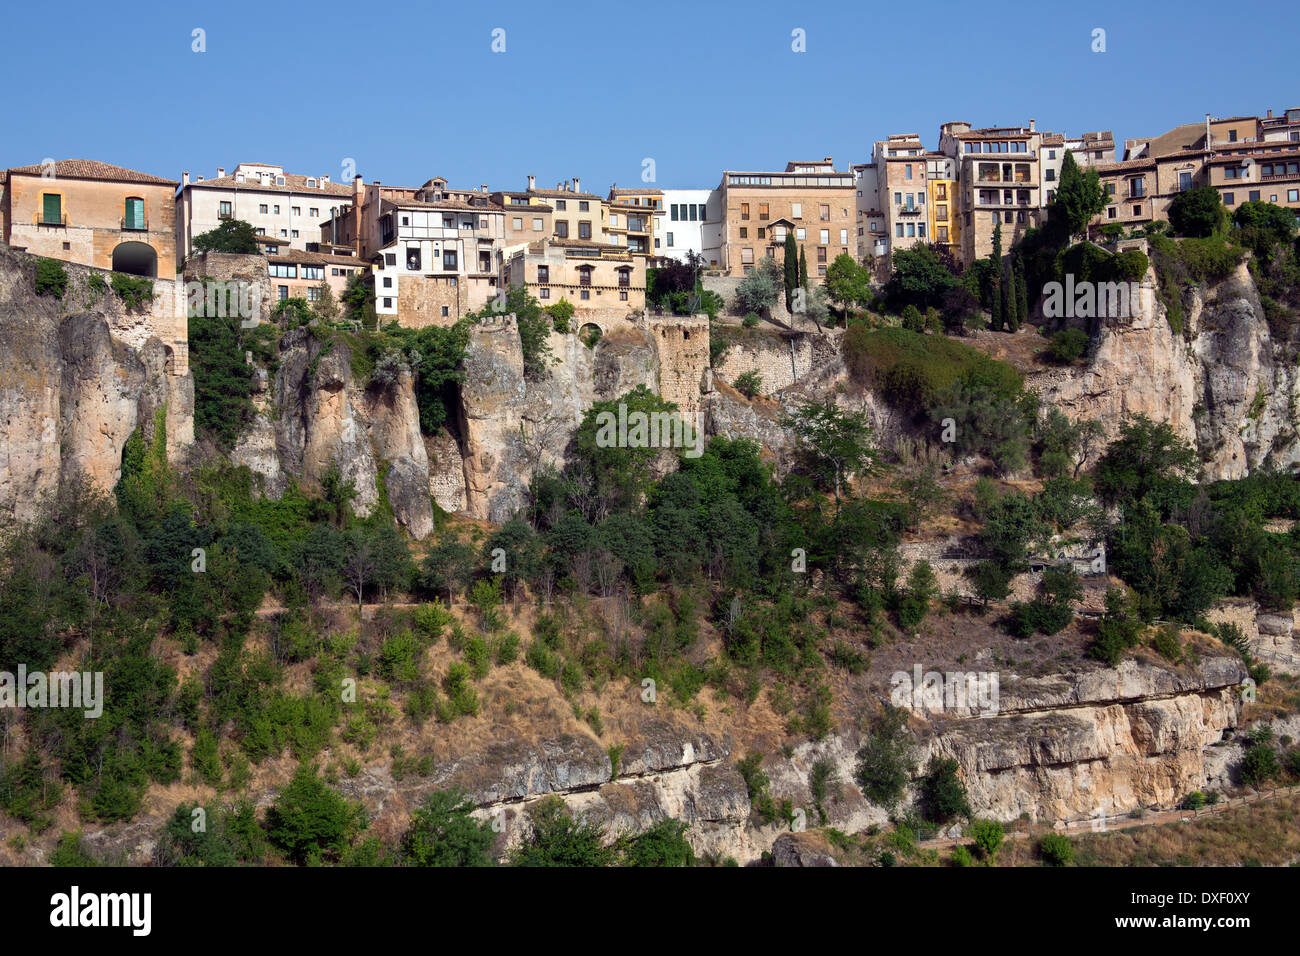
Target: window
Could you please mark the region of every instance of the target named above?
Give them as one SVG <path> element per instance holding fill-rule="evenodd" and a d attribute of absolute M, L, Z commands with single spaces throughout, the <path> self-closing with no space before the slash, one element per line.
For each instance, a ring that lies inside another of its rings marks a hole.
<path fill-rule="evenodd" d="M 590 240 L 592 236 L 592 226 L 590 221 L 579 221 L 579 239 L 586 240 Z"/>
<path fill-rule="evenodd" d="M 1004 213 L 1004 222 L 1007 224 L 1011 224 L 1013 221 L 1013 212 L 1009 210 Z"/>
<path fill-rule="evenodd" d="M 269 274 L 272 277 L 287 278 L 297 278 L 297 267 L 291 264 L 273 263 L 269 265 Z"/>
<path fill-rule="evenodd" d="M 840 229 L 840 241 L 842 245 L 847 244 L 848 240 L 848 229 Z"/>
<path fill-rule="evenodd" d="M 823 221 L 828 221 L 830 218 L 830 208 L 828 204 L 819 204 L 819 218 Z"/>
<path fill-rule="evenodd" d="M 282 210 L 278 204 L 273 206 L 273 210 L 274 214 L 279 215 Z"/>
<path fill-rule="evenodd" d="M 523 217 L 512 217 L 512 228 L 517 231 L 522 231 L 523 227 Z"/>
<path fill-rule="evenodd" d="M 906 237 L 915 237 L 915 224 L 910 222 L 906 224 Z"/>
<path fill-rule="evenodd" d="M 555 224 L 555 236 L 558 238 L 568 238 L 568 221 L 557 221 Z"/>
<path fill-rule="evenodd" d="M 936 238 L 941 242 L 947 242 L 949 238 L 948 231 L 948 226 L 937 226 L 937 234 Z"/>
<path fill-rule="evenodd" d="M 743 264 L 752 264 L 754 261 L 754 255 L 752 247 L 743 247 L 741 251 L 741 260 Z"/>
<path fill-rule="evenodd" d="M 1261 194 L 1259 190 L 1251 190 L 1248 194 L 1249 201 L 1259 201 Z"/>
<path fill-rule="evenodd" d="M 579 201 L 579 211 L 589 211 L 589 201 Z"/>
<path fill-rule="evenodd" d="M 1056 149 L 1052 149 L 1048 151 L 1048 158 L 1052 160 L 1056 159 Z"/>
<path fill-rule="evenodd" d="M 905 180 L 911 181 L 913 177 L 913 164 L 905 164 Z"/>
<path fill-rule="evenodd" d="M 324 280 L 324 268 L 320 266 L 303 265 L 301 269 L 301 278 L 313 280 Z"/>
<path fill-rule="evenodd" d="M 218 218 L 221 219 L 229 219 L 233 218 L 232 202 L 228 201 L 219 201 Z"/>
<path fill-rule="evenodd" d="M 1300 202 L 1300 190 L 1292 189 L 1287 191 L 1287 202 Z"/>
<path fill-rule="evenodd" d="M 310 207 L 309 210 L 309 217 L 319 217 L 319 209 L 316 207 Z"/>
<path fill-rule="evenodd" d="M 392 277 L 385 276 L 382 283 L 384 288 L 391 288 L 393 283 Z"/>
<path fill-rule="evenodd" d="M 619 295 L 620 301 L 628 301 L 628 291 L 620 291 Z"/>
<path fill-rule="evenodd" d="M 1045 181 L 1050 182 L 1054 182 L 1055 180 L 1056 170 L 1049 168 L 1045 170 Z"/>
<path fill-rule="evenodd" d="M 616 213 L 611 213 L 609 219 L 609 226 L 612 228 L 617 228 L 618 224 L 618 217 Z"/>
<path fill-rule="evenodd" d="M 922 222 L 917 224 L 918 237 L 924 238 L 926 235 L 926 223 Z"/>
<path fill-rule="evenodd" d="M 1113 206 L 1106 209 L 1108 219 L 1114 219 L 1116 216 L 1116 210 Z"/>
<path fill-rule="evenodd" d="M 759 203 L 759 216 L 760 220 L 766 220 L 770 218 L 769 205 L 768 203 Z"/>
<path fill-rule="evenodd" d="M 801 227 L 796 229 L 796 237 L 798 240 L 802 240 L 806 239 L 806 229 Z"/>
<path fill-rule="evenodd" d="M 444 304 L 441 308 L 441 316 L 446 317 L 449 315 L 449 307 Z"/>
<path fill-rule="evenodd" d="M 417 271 L 421 270 L 421 256 L 419 247 L 409 247 L 407 250 L 407 257 L 406 266 L 408 270 Z"/>
<path fill-rule="evenodd" d="M 1105 192 L 1107 196 L 1114 196 L 1116 193 L 1116 184 L 1113 182 L 1107 182 L 1105 185 Z"/>
<path fill-rule="evenodd" d="M 802 219 L 802 202 L 795 202 L 791 204 L 792 211 L 790 216 L 794 219 Z"/>
<path fill-rule="evenodd" d="M 829 242 L 829 229 L 821 229 L 819 233 L 819 241 L 824 244 Z"/>
<path fill-rule="evenodd" d="M 896 223 L 896 237 L 901 238 L 904 236 L 904 227 L 902 223 Z"/>
<path fill-rule="evenodd" d="M 1230 192 L 1225 192 L 1223 195 L 1223 201 L 1225 205 L 1233 205 L 1235 202 L 1235 198 L 1234 193 Z"/>
<path fill-rule="evenodd" d="M 298 238 L 299 236 L 299 231 L 295 229 L 291 231 L 291 237 L 294 238 Z"/>
<path fill-rule="evenodd" d="M 144 199 L 132 197 L 125 200 L 124 216 L 122 225 L 124 229 L 133 230 L 146 230 L 146 224 L 144 212 Z"/>
<path fill-rule="evenodd" d="M 308 287 L 307 294 L 308 301 L 316 301 L 320 299 L 320 290 L 318 286 Z"/>
<path fill-rule="evenodd" d="M 590 290 L 586 288 L 580 289 L 580 300 L 590 300 Z"/>
<path fill-rule="evenodd" d="M 593 267 L 587 265 L 583 265 L 578 268 L 580 285 L 589 287 L 592 283 L 592 275 Z"/>
<path fill-rule="evenodd" d="M 396 253 L 385 253 L 385 266 L 395 266 L 396 262 Z"/>
<path fill-rule="evenodd" d="M 1188 172 L 1181 172 L 1179 175 L 1179 191 L 1183 191 L 1191 188 L 1192 182 L 1192 174 Z"/>
<path fill-rule="evenodd" d="M 488 229 L 488 221 L 486 217 L 479 217 L 478 229 Z"/>
<path fill-rule="evenodd" d="M 741 203 L 741 220 L 748 220 L 750 217 L 750 208 L 748 203 Z"/>
<path fill-rule="evenodd" d="M 445 249 L 443 253 L 443 267 L 447 270 L 456 270 L 458 267 L 458 260 L 457 251 L 453 249 Z"/>
<path fill-rule="evenodd" d="M 282 285 L 277 287 L 278 299 L 282 301 L 288 298 L 289 289 L 288 286 Z"/>
<path fill-rule="evenodd" d="M 1237 130 L 1233 129 L 1229 131 L 1229 142 L 1237 142 Z"/>
<path fill-rule="evenodd" d="M 539 292 L 539 299 L 550 299 L 550 288 L 542 288 Z"/>
<path fill-rule="evenodd" d="M 542 217 L 534 217 L 532 221 L 532 230 L 540 232 L 544 227 L 544 221 Z"/>
<path fill-rule="evenodd" d="M 765 227 L 758 227 L 757 232 L 757 238 L 762 239 L 766 238 L 766 231 Z"/>
<path fill-rule="evenodd" d="M 383 304 L 385 308 L 392 308 L 392 299 L 389 297 L 385 297 L 383 300 Z"/>
<path fill-rule="evenodd" d="M 556 203 L 556 210 L 563 211 L 567 210 L 567 200 L 557 200 Z"/>
<path fill-rule="evenodd" d="M 670 204 L 670 217 L 671 221 L 679 221 L 679 204 Z"/>
<path fill-rule="evenodd" d="M 698 220 L 705 220 L 705 207 L 701 204 L 689 204 L 689 221 L 697 221 L 697 212 L 698 214 Z"/>
<path fill-rule="evenodd" d="M 669 248 L 674 247 L 674 235 L 671 231 L 666 234 L 666 243 Z"/>
<path fill-rule="evenodd" d="M 742 239 L 748 238 L 748 227 L 739 227 L 739 237 Z"/>
<path fill-rule="evenodd" d="M 291 209 L 291 215 L 296 216 L 301 216 L 301 207 L 293 206 Z"/>
<path fill-rule="evenodd" d="M 259 204 L 259 213 L 264 214 L 268 213 L 268 204 Z"/>
<path fill-rule="evenodd" d="M 618 271 L 618 285 L 621 287 L 626 288 L 630 287 L 630 268 L 620 268 Z"/>

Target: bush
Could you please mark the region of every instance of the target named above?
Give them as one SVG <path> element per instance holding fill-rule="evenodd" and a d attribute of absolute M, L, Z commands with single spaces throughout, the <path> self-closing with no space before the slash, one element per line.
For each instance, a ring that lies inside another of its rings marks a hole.
<path fill-rule="evenodd" d="M 573 304 L 563 297 L 559 301 L 549 306 L 545 310 L 551 317 L 553 321 L 553 326 L 556 332 L 567 333 L 571 331 L 570 322 L 576 310 Z"/>
<path fill-rule="evenodd" d="M 1066 329 L 1053 334 L 1048 350 L 1049 357 L 1054 361 L 1060 364 L 1067 365 L 1073 363 L 1083 356 L 1088 346 L 1089 340 L 1087 333 L 1079 329 Z"/>
<path fill-rule="evenodd" d="M 59 261 L 51 259 L 38 259 L 35 283 L 35 293 L 40 296 L 50 296 L 61 299 L 65 295 L 68 278 L 63 265 Z"/>
<path fill-rule="evenodd" d="M 599 827 L 573 819 L 562 800 L 553 796 L 540 800 L 530 811 L 533 833 L 510 854 L 511 866 L 534 867 L 606 867 L 616 861 L 615 848 L 604 846 L 604 833 Z"/>
<path fill-rule="evenodd" d="M 327 857 L 337 858 L 364 826 L 364 814 L 359 805 L 353 804 L 327 786 L 319 777 L 314 766 L 301 763 L 291 783 L 283 789 L 267 814 L 267 830 L 270 840 L 298 864 L 317 864 Z"/>
<path fill-rule="evenodd" d="M 114 272 L 111 276 L 110 284 L 113 291 L 123 302 L 128 311 L 137 311 L 154 300 L 153 280 L 147 277 L 135 276 Z"/>
<path fill-rule="evenodd" d="M 965 786 L 958 773 L 959 765 L 955 759 L 932 757 L 921 785 L 922 797 L 928 819 L 938 823 L 945 823 L 958 816 L 969 816 L 971 812 Z"/>
<path fill-rule="evenodd" d="M 748 328 L 753 328 L 757 326 L 760 320 L 760 316 L 755 312 L 751 311 L 746 313 L 742 320 L 743 327 Z"/>
<path fill-rule="evenodd" d="M 403 862 L 408 865 L 427 867 L 476 867 L 491 866 L 494 862 L 490 853 L 494 838 L 489 822 L 475 820 L 471 815 L 474 807 L 461 792 L 435 791 L 428 796 L 422 806 L 412 814 L 410 825 L 401 839 L 400 849 Z"/>
<path fill-rule="evenodd" d="M 1069 838 L 1061 834 L 1054 833 L 1043 836 L 1039 843 L 1039 852 L 1042 859 L 1050 865 L 1055 866 L 1068 866 L 1074 859 L 1074 847 Z"/>
<path fill-rule="evenodd" d="M 866 741 L 858 753 L 855 777 L 864 795 L 879 806 L 892 807 L 899 802 L 910 779 L 915 762 L 915 746 L 906 728 L 907 714 L 905 710 L 886 705 L 884 714 L 877 720 Z"/>
<path fill-rule="evenodd" d="M 909 304 L 903 310 L 901 316 L 901 327 L 909 331 L 919 333 L 924 332 L 925 328 L 925 320 L 918 308 L 914 305 Z"/>
<path fill-rule="evenodd" d="M 1277 776 L 1279 769 L 1277 753 L 1271 744 L 1262 741 L 1253 744 L 1246 751 L 1240 769 L 1240 776 L 1243 783 L 1249 786 L 1257 786 Z"/>
<path fill-rule="evenodd" d="M 974 845 L 982 858 L 992 862 L 1005 839 L 1005 832 L 1003 826 L 1000 822 L 992 820 L 977 820 L 972 823 L 971 832 L 974 841 Z"/>
<path fill-rule="evenodd" d="M 751 398 L 761 393 L 762 382 L 760 374 L 756 371 L 752 370 L 738 375 L 733 387 L 747 398 Z"/>

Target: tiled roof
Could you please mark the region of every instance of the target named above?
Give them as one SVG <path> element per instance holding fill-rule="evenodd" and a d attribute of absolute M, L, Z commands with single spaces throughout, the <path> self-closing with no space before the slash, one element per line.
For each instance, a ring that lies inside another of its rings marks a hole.
<path fill-rule="evenodd" d="M 189 187 L 235 189 L 261 191 L 312 193 L 343 197 L 351 197 L 353 193 L 352 187 L 344 184 L 333 182 L 322 184 L 318 178 L 285 173 L 285 185 L 281 186 L 273 183 L 267 183 L 256 176 L 248 176 L 241 182 L 231 175 L 200 181 L 190 181 Z M 309 188 L 305 182 L 309 178 L 315 179 L 317 185 Z"/>
<path fill-rule="evenodd" d="M 1056 133 L 1043 134 L 1042 141 L 1043 146 L 1063 146 L 1065 142 L 1065 135 Z"/>
<path fill-rule="evenodd" d="M 545 189 L 540 188 L 528 191 L 530 194 L 563 199 L 572 198 L 586 200 L 599 200 L 602 198 L 595 194 L 553 189 Z"/>
<path fill-rule="evenodd" d="M 1113 172 L 1120 172 L 1142 168 L 1150 169 L 1155 167 L 1156 163 L 1154 159 L 1139 159 L 1133 160 L 1099 164 L 1094 167 L 1100 176 Z"/>
<path fill-rule="evenodd" d="M 450 210 L 484 212 L 502 212 L 506 207 L 488 202 L 472 204 L 461 200 L 447 199 L 432 201 L 382 199 L 381 209 L 388 208 L 446 209 Z M 531 208 L 529 207 L 513 207 L 517 208 Z"/>
<path fill-rule="evenodd" d="M 662 190 L 654 188 L 645 188 L 641 189 L 627 188 L 616 188 L 611 189 L 611 195 L 662 195 Z"/>
<path fill-rule="evenodd" d="M 293 249 L 289 249 L 284 252 L 271 253 L 268 258 L 308 264 L 344 264 L 357 266 L 362 264 L 361 260 L 354 256 L 346 256 Z"/>
<path fill-rule="evenodd" d="M 176 186 L 179 182 L 95 160 L 75 159 L 58 160 L 53 163 L 55 177 Z M 42 175 L 47 166 L 40 164 L 12 168 L 9 172 L 30 175 Z"/>
<path fill-rule="evenodd" d="M 1245 159 L 1269 161 L 1294 159 L 1300 156 L 1300 149 L 1292 149 L 1269 151 L 1264 150 L 1240 153 L 1216 154 L 1207 161 L 1211 164 L 1239 163 Z"/>

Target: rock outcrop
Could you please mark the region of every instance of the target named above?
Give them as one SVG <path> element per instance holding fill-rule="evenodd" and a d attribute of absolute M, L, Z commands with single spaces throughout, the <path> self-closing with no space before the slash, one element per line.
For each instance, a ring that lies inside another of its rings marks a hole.
<path fill-rule="evenodd" d="M 260 479 L 262 493 L 278 499 L 292 477 L 310 488 L 319 487 L 332 465 L 338 467 L 342 480 L 352 482 L 358 492 L 352 504 L 357 515 L 368 516 L 380 500 L 380 479 L 395 517 L 415 538 L 427 537 L 433 526 L 428 455 L 419 430 L 418 412 L 411 375 L 406 371 L 390 384 L 370 387 L 354 380 L 349 349 L 340 339 L 319 340 L 307 327 L 288 332 L 280 341 L 280 361 L 267 395 L 260 396 L 257 416 L 230 454 L 233 463 L 248 466 Z"/>
<path fill-rule="evenodd" d="M 157 412 L 163 409 L 169 458 L 175 462 L 193 440 L 193 380 L 188 371 L 179 372 L 174 351 L 109 292 L 93 292 L 86 281 L 92 270 L 68 266 L 69 282 L 63 298 L 34 294 L 35 259 L 0 249 L 0 423 L 0 515 L 23 523 L 34 518 L 42 501 L 60 486 L 82 480 L 104 493 L 119 481 L 124 444 L 139 425 L 151 438 Z"/>

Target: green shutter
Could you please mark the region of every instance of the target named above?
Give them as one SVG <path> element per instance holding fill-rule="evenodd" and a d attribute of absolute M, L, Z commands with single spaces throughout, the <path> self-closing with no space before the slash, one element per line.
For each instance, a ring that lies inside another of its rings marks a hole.
<path fill-rule="evenodd" d="M 131 198 L 126 200 L 126 227 L 132 229 L 144 229 L 144 211 L 143 200 L 138 198 Z"/>
<path fill-rule="evenodd" d="M 56 224 L 62 222 L 61 213 L 61 197 L 56 194 L 43 194 L 43 213 L 42 222 Z"/>

